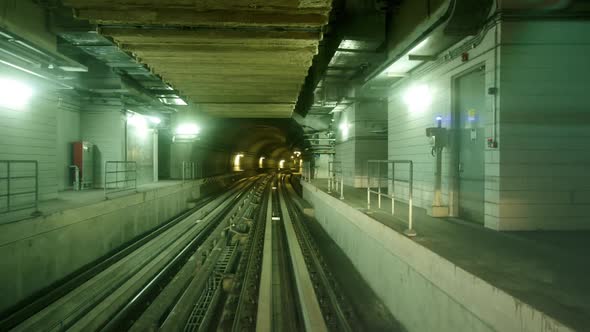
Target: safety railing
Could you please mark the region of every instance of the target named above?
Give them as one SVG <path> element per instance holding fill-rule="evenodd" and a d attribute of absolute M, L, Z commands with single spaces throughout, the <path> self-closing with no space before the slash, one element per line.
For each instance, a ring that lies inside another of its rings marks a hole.
<path fill-rule="evenodd" d="M 313 170 L 312 172 L 311 162 L 310 164 L 309 162 L 304 164 L 304 170 L 303 179 L 307 181 L 307 182 L 311 182 L 312 180 Z"/>
<path fill-rule="evenodd" d="M 344 179 L 342 167 L 342 163 L 337 161 L 333 162 L 328 162 L 328 193 L 332 193 L 334 191 L 340 194 L 340 199 L 344 199 Z"/>
<path fill-rule="evenodd" d="M 183 182 L 187 180 L 197 179 L 196 178 L 196 166 L 195 162 L 189 162 L 183 161 L 182 164 L 182 178 Z"/>
<path fill-rule="evenodd" d="M 32 209 L 36 212 L 38 211 L 39 195 L 39 178 L 38 161 L 2 160 L 0 160 L 0 214 L 23 210 Z"/>
<path fill-rule="evenodd" d="M 395 185 L 396 181 L 401 182 L 407 181 L 408 185 L 408 229 L 406 229 L 404 233 L 408 236 L 416 236 L 416 233 L 413 228 L 413 161 L 409 160 L 369 160 L 367 166 L 367 209 L 371 210 L 371 194 L 376 194 L 378 198 L 378 208 L 381 208 L 381 203 L 382 197 L 391 198 L 391 211 L 392 215 L 395 215 Z M 408 180 L 396 179 L 396 166 L 401 164 L 405 164 L 408 165 Z M 382 191 L 383 184 L 384 179 L 387 186 L 391 182 L 391 188 L 387 194 Z M 373 190 L 372 186 L 372 182 L 376 182 L 376 190 Z M 376 170 L 376 175 L 372 173 L 372 165 Z M 382 170 L 384 164 L 386 170 Z"/>
<path fill-rule="evenodd" d="M 104 178 L 104 190 L 105 198 L 109 199 L 109 195 L 126 191 L 137 191 L 137 163 L 134 161 L 105 161 Z"/>

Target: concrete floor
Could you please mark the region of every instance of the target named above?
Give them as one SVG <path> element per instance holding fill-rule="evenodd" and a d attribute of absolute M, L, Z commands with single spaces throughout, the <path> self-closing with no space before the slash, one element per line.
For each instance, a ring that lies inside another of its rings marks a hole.
<path fill-rule="evenodd" d="M 38 209 L 41 215 L 47 215 L 100 202 L 105 200 L 105 193 L 103 189 L 90 189 L 81 191 L 63 191 L 58 193 L 58 198 L 44 201 L 40 201 Z M 33 218 L 32 214 L 33 210 L 25 210 L 21 211 L 17 211 L 0 216 L 0 223 L 8 223 Z M 138 186 L 137 192 L 144 192 L 159 188 L 181 184 L 183 181 L 173 180 L 162 180 L 157 182 Z M 108 195 L 110 199 L 124 196 L 135 193 L 136 191 L 131 190 Z"/>
<path fill-rule="evenodd" d="M 566 232 L 496 232 L 475 224 L 454 219 L 440 219 L 429 217 L 424 209 L 414 208 L 414 226 L 418 234 L 415 241 L 462 268 L 577 330 L 590 330 L 590 284 L 588 277 L 590 273 L 590 261 L 587 257 L 590 247 L 590 231 Z M 401 232 L 407 227 L 407 205 L 396 201 L 396 218 L 391 215 L 391 201 L 383 200 L 382 209 L 376 210 L 376 197 L 369 215 L 374 219 L 395 230 Z M 367 190 L 345 186 L 344 193 L 346 203 L 353 207 L 366 212 Z M 327 193 L 327 180 L 316 180 L 312 183 Z M 333 193 L 336 198 L 340 194 Z"/>

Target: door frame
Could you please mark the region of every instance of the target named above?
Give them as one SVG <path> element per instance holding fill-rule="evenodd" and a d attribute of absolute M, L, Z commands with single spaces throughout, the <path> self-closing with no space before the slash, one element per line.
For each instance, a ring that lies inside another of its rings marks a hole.
<path fill-rule="evenodd" d="M 450 158 L 447 164 L 449 168 L 449 181 L 450 185 L 449 200 L 449 216 L 460 218 L 459 211 L 459 203 L 460 187 L 459 174 L 460 150 L 458 147 L 459 135 L 460 131 L 456 129 L 460 126 L 460 120 L 458 116 L 458 101 L 459 99 L 457 85 L 457 81 L 463 77 L 474 72 L 483 70 L 485 76 L 486 61 L 481 61 L 451 76 L 451 110 L 450 114 L 451 118 L 451 124 L 449 130 L 449 141 L 448 150 Z M 484 164 L 484 182 L 485 180 L 485 162 Z M 484 184 L 484 200 L 485 198 L 485 182 Z"/>

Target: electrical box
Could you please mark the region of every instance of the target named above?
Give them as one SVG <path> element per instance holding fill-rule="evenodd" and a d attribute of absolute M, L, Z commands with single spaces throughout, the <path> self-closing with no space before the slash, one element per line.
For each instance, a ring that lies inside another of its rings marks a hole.
<path fill-rule="evenodd" d="M 432 139 L 431 144 L 434 148 L 441 149 L 447 146 L 448 137 L 446 128 L 436 127 L 432 127 L 430 128 L 426 128 L 426 136 Z"/>
<path fill-rule="evenodd" d="M 94 147 L 93 143 L 87 142 L 74 142 L 72 145 L 73 152 L 72 155 L 73 160 L 72 164 L 77 168 L 78 176 L 78 183 L 74 183 L 74 186 L 80 189 L 86 189 L 93 188 L 94 184 L 94 172 L 95 168 Z"/>

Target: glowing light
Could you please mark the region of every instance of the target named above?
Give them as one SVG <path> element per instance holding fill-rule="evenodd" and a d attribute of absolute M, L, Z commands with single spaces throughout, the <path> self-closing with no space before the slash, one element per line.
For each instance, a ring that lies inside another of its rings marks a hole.
<path fill-rule="evenodd" d="M 280 169 L 284 168 L 285 160 L 281 160 L 279 163 L 279 169 Z"/>
<path fill-rule="evenodd" d="M 411 112 L 422 112 L 426 110 L 431 104 L 432 100 L 432 94 L 430 88 L 426 85 L 417 85 L 409 88 L 406 91 L 403 98 L 405 103 L 408 107 Z"/>
<path fill-rule="evenodd" d="M 145 117 L 140 114 L 134 112 L 128 111 L 127 116 L 127 124 L 132 127 L 135 128 L 135 134 L 140 138 L 145 138 L 148 136 L 149 130 L 148 123 L 146 117 Z"/>
<path fill-rule="evenodd" d="M 198 135 L 200 132 L 200 127 L 193 123 L 187 123 L 179 125 L 176 129 L 176 134 L 181 135 Z"/>
<path fill-rule="evenodd" d="M 439 121 L 442 121 L 442 116 L 437 116 L 436 119 L 437 123 Z"/>
<path fill-rule="evenodd" d="M 260 157 L 259 162 L 259 168 L 263 168 L 263 163 L 266 158 L 267 157 Z"/>
<path fill-rule="evenodd" d="M 240 166 L 240 161 L 241 159 L 244 155 L 240 153 L 236 155 L 234 159 L 234 167 L 239 168 Z"/>
<path fill-rule="evenodd" d="M 33 94 L 33 90 L 28 86 L 20 82 L 14 80 L 8 79 L 0 78 L 0 105 L 9 108 L 19 110 L 23 109 L 28 103 Z"/>
<path fill-rule="evenodd" d="M 149 116 L 148 118 L 151 123 L 157 125 L 161 123 L 161 119 L 158 117 L 153 116 Z"/>
<path fill-rule="evenodd" d="M 342 134 L 342 138 L 344 139 L 348 138 L 349 132 L 351 125 L 345 122 L 340 124 L 339 128 Z"/>
<path fill-rule="evenodd" d="M 421 50 L 428 44 L 429 40 L 429 38 L 427 38 L 422 41 L 416 46 L 411 50 L 407 53 L 409 54 L 413 54 L 420 51 Z"/>

